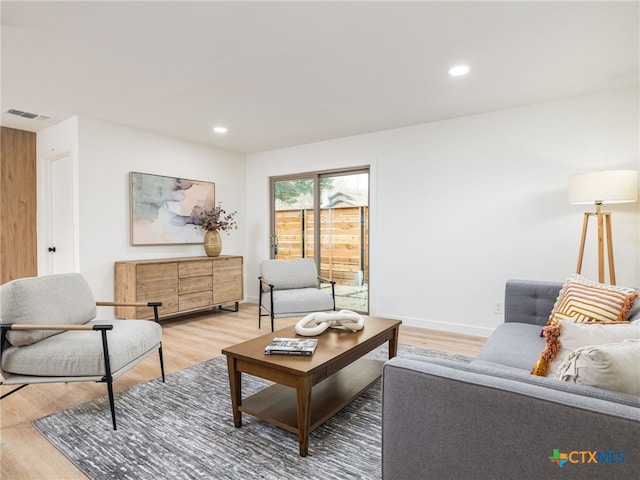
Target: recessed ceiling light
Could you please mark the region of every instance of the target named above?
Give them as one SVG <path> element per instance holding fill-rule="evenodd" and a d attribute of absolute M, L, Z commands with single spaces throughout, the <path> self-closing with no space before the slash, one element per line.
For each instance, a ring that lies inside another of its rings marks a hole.
<path fill-rule="evenodd" d="M 452 76 L 460 76 L 465 75 L 470 71 L 470 67 L 466 65 L 459 65 L 454 67 L 449 70 L 449 74 Z"/>
<path fill-rule="evenodd" d="M 227 133 L 227 128 L 222 126 L 217 126 L 219 127 L 214 127 L 213 130 L 215 133 L 224 134 L 222 133 Z"/>

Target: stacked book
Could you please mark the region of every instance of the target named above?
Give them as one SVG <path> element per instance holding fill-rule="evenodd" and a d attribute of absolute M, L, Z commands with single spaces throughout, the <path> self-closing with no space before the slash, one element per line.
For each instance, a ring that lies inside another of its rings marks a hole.
<path fill-rule="evenodd" d="M 265 347 L 265 354 L 270 355 L 290 355 L 311 356 L 314 352 L 317 346 L 318 340 L 314 339 L 284 338 L 277 337 L 272 340 L 270 344 Z"/>

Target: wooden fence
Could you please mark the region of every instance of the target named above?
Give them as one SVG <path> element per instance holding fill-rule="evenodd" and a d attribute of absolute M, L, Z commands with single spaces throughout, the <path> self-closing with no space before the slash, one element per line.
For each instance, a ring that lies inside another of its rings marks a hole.
<path fill-rule="evenodd" d="M 357 286 L 368 282 L 369 267 L 368 250 L 369 226 L 368 207 L 335 207 L 320 210 L 321 235 L 320 239 L 321 247 L 320 276 L 336 281 L 339 285 L 352 285 Z M 278 253 L 276 258 L 282 259 L 303 258 L 314 258 L 314 210 L 299 209 L 297 210 L 282 210 L 276 212 L 276 233 L 278 237 Z"/>

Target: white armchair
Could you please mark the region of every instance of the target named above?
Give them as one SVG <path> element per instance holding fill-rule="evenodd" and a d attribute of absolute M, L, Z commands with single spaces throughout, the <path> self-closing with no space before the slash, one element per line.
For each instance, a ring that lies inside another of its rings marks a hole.
<path fill-rule="evenodd" d="M 79 273 L 64 274 L 17 279 L 0 286 L 0 309 L 1 327 L 0 350 L 0 373 L 3 377 L 0 385 L 21 385 L 0 397 L 3 398 L 30 384 L 65 382 L 106 382 L 108 391 L 113 428 L 117 429 L 112 382 L 153 352 L 158 351 L 163 383 L 165 378 L 162 351 L 162 329 L 158 322 L 157 308 L 163 303 L 156 302 L 129 304 L 106 302 L 96 302 L 86 281 Z M 97 306 L 112 306 L 116 305 L 147 306 L 154 309 L 155 321 L 141 320 L 96 320 Z"/>
<path fill-rule="evenodd" d="M 271 331 L 274 331 L 274 318 L 301 316 L 313 312 L 330 311 L 335 309 L 335 282 L 324 279 L 318 276 L 314 259 L 304 258 L 289 260 L 264 260 L 260 267 L 259 288 L 259 328 L 262 316 L 269 316 L 271 321 Z M 330 284 L 331 295 L 319 288 L 322 281 Z"/>

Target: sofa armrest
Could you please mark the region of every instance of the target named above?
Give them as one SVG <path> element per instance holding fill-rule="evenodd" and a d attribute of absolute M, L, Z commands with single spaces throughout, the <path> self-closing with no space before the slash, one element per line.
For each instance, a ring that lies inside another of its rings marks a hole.
<path fill-rule="evenodd" d="M 560 385 L 559 389 L 548 388 L 543 379 L 535 379 L 530 383 L 503 376 L 495 369 L 443 360 L 421 360 L 396 357 L 385 364 L 383 375 L 382 432 L 382 467 L 384 480 L 405 480 L 431 478 L 445 479 L 554 478 L 561 474 L 563 478 L 600 478 L 605 469 L 607 478 L 636 478 L 640 463 L 640 407 L 629 395 L 627 403 L 614 400 L 620 396 L 595 389 L 596 396 L 585 395 L 589 388 L 576 385 Z M 612 452 L 610 459 L 620 459 L 619 452 L 623 452 L 624 463 L 601 465 L 567 465 L 559 472 L 559 466 L 549 460 L 555 449 L 565 452 L 581 450 Z"/>
<path fill-rule="evenodd" d="M 546 324 L 563 284 L 559 282 L 520 280 L 513 279 L 507 281 L 505 289 L 505 309 L 504 322 L 510 322 L 527 323 L 542 326 Z"/>

